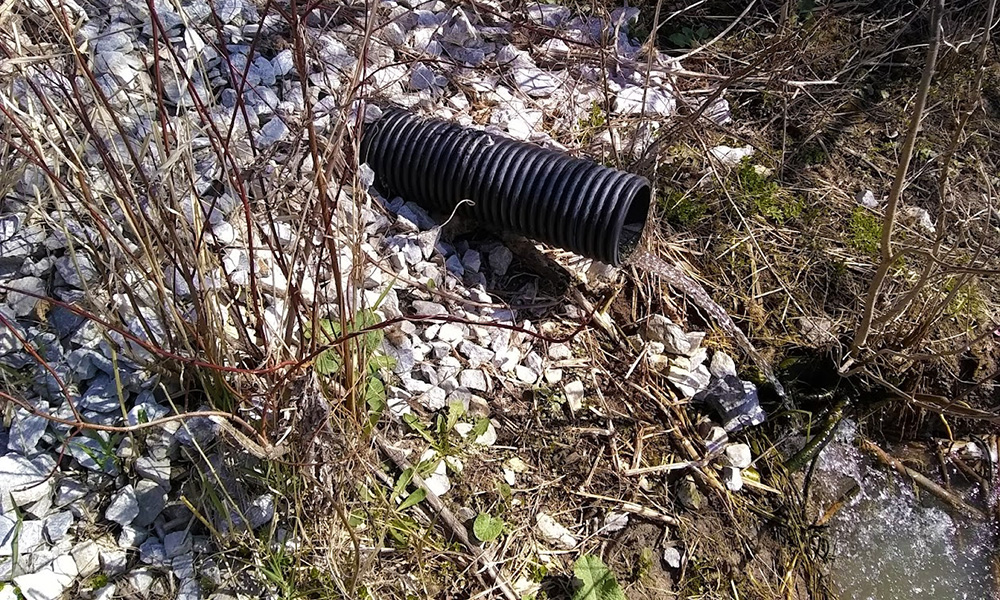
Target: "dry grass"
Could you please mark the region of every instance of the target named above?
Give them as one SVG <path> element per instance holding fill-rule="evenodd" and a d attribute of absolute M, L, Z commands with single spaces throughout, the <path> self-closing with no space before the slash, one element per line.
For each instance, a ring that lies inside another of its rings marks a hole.
<path fill-rule="evenodd" d="M 101 273 L 82 298 L 64 299 L 98 322 L 125 356 L 161 376 L 160 392 L 182 413 L 204 406 L 238 417 L 218 440 L 191 452 L 192 477 L 183 490 L 193 525 L 213 535 L 232 578 L 220 586 L 284 598 L 493 596 L 502 588 L 563 598 L 572 587 L 567 572 L 580 554 L 602 554 L 632 598 L 694 597 L 787 598 L 826 597 L 819 533 L 807 522 L 798 482 L 785 473 L 777 442 L 789 420 L 750 436 L 764 488 L 739 496 L 725 492 L 698 433 L 697 410 L 670 394 L 666 383 L 647 368 L 628 339 L 653 312 L 711 327 L 652 276 L 640 272 L 601 283 L 558 254 L 519 253 L 520 271 L 495 297 L 521 304 L 521 282 L 534 283 L 532 321 L 545 324 L 536 346 L 576 331 L 587 301 L 607 325 L 578 334 L 563 376 L 587 383 L 586 408 L 572 411 L 555 387 L 503 391 L 491 400 L 501 438 L 494 449 L 477 448 L 426 414 L 432 438 L 465 464 L 445 505 L 504 519 L 505 534 L 479 551 L 459 544 L 428 501 L 400 509 L 414 491 L 406 471 L 375 447 L 380 435 L 418 454 L 427 444 L 420 432 L 391 422 L 365 401 L 380 372 L 368 369 L 365 331 L 352 324 L 372 302 L 362 285 L 375 267 L 358 214 L 369 198 L 357 182 L 356 98 L 384 99 L 364 61 L 341 77 L 328 127 L 316 126 L 310 101 L 302 122 L 289 122 L 289 140 L 271 150 L 257 148 L 247 132 L 244 98 L 226 113 L 208 96 L 179 109 L 162 100 L 166 82 L 193 83 L 184 59 L 162 42 L 153 76 L 136 95 L 107 94 L 92 73 L 93 56 L 71 34 L 70 15 L 40 12 L 17 0 L 0 13 L 3 172 L 0 189 L 10 189 L 27 169 L 39 175 L 32 222 L 66 235 L 69 257 L 90 257 Z M 878 259 L 869 242 L 880 233 L 880 213 L 857 208 L 854 192 L 871 187 L 879 197 L 890 182 L 925 37 L 926 11 L 817 6 L 809 16 L 766 4 L 732 12 L 730 4 L 684 9 L 667 2 L 646 5 L 641 22 L 660 41 L 703 24 L 718 40 L 686 59 L 676 83 L 685 93 L 683 117 L 662 123 L 651 149 L 637 155 L 620 143 L 652 118 L 613 118 L 606 103 L 595 102 L 590 121 L 545 121 L 553 138 L 571 148 L 654 177 L 659 190 L 648 247 L 687 266 L 775 359 L 805 344 L 801 319 L 829 318 L 833 336 L 820 350 L 837 354 L 853 330 Z M 937 237 L 905 223 L 899 236 L 918 251 L 893 264 L 881 296 L 883 314 L 864 349 L 862 377 L 887 383 L 907 396 L 973 394 L 954 374 L 956 355 L 972 352 L 980 362 L 977 378 L 995 368 L 996 357 L 984 350 L 1000 297 L 992 271 L 998 268 L 993 190 L 996 66 L 990 49 L 982 104 L 967 82 L 978 46 L 957 44 L 975 34 L 978 15 L 972 6 L 948 14 L 941 58 L 904 204 L 927 208 L 938 222 L 958 223 Z M 233 284 L 222 272 L 228 254 L 211 234 L 211 208 L 226 201 L 235 207 L 231 224 L 250 245 L 248 286 Z M 345 21 L 368 23 L 354 47 L 372 53 L 384 15 L 365 21 L 362 3 L 314 10 L 326 28 Z M 541 510 L 568 526 L 581 542 L 574 550 L 553 552 L 535 535 L 534 516 Z M 239 528 L 227 515 L 246 513 L 249 501 L 264 493 L 275 496 L 278 518 L 258 532 Z M 315 50 L 293 13 L 269 4 L 300 67 Z M 708 149 L 719 144 L 756 147 L 752 161 L 730 168 L 711 159 Z M 734 122 L 715 125 L 698 110 L 723 92 L 733 105 Z M 689 473 L 707 502 L 699 511 L 681 507 L 677 491 Z M 626 506 L 634 508 L 624 534 L 604 531 L 604 517 Z M 668 542 L 684 549 L 684 568 L 667 570 L 656 554 Z M 953 138 L 957 141 L 945 195 L 938 192 L 940 158 Z M 335 376 L 315 372 L 314 361 L 323 352 L 334 352 L 343 367 Z M 690 460 L 698 468 L 636 477 L 634 470 Z M 265 304 L 260 275 L 266 274 L 282 303 Z M 548 32 L 525 22 L 517 30 L 527 43 Z M 206 186 L 199 164 L 208 156 L 219 163 Z M 609 53 L 599 49 L 581 59 L 605 67 Z M 571 301 L 570 287 L 589 276 L 586 293 Z M 256 53 L 273 51 L 263 34 L 250 42 Z M 159 120 L 144 121 L 138 108 L 152 102 Z M 962 111 L 971 115 L 962 135 L 951 135 Z M 726 336 L 712 334 L 709 345 L 728 349 Z M 481 566 L 484 560 L 500 572 L 499 583 Z M 571 286 L 552 285 L 553 271 Z"/>

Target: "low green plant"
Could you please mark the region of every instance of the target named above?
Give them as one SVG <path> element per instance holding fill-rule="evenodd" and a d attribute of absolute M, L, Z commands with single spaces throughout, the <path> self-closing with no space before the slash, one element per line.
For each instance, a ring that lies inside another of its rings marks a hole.
<path fill-rule="evenodd" d="M 386 395 L 385 384 L 380 373 L 384 370 L 389 371 L 395 368 L 395 359 L 380 352 L 384 336 L 382 329 L 372 329 L 380 322 L 374 309 L 365 309 L 358 312 L 347 324 L 346 332 L 338 320 L 330 319 L 319 320 L 319 333 L 306 332 L 308 338 L 315 336 L 319 344 L 327 344 L 345 335 L 362 332 L 359 338 L 348 342 L 347 346 L 352 354 L 354 365 L 364 365 L 366 369 L 365 377 L 358 379 L 362 397 L 368 408 L 368 427 L 373 426 L 379 419 L 386 406 Z M 338 345 L 322 351 L 314 360 L 313 365 L 319 375 L 330 377 L 340 376 L 344 367 L 344 349 Z"/>
<path fill-rule="evenodd" d="M 799 198 L 783 192 L 778 184 L 773 178 L 770 171 L 755 164 L 749 159 L 744 159 L 740 164 L 736 174 L 742 203 L 754 213 L 780 223 L 800 216 L 804 208 L 804 202 Z"/>
<path fill-rule="evenodd" d="M 408 414 L 403 416 L 404 422 L 415 432 L 426 440 L 439 457 L 446 458 L 455 455 L 467 445 L 473 442 L 487 430 L 490 423 L 488 418 L 481 418 L 476 421 L 467 436 L 464 443 L 455 443 L 452 434 L 456 426 L 465 414 L 465 408 L 460 401 L 450 403 L 447 414 L 438 414 L 433 429 L 429 428 L 414 415 Z"/>
<path fill-rule="evenodd" d="M 473 528 L 473 532 L 478 540 L 485 542 L 489 542 L 498 538 L 503 532 L 505 524 L 502 519 L 493 517 L 487 513 L 480 513 L 474 521 Z"/>
<path fill-rule="evenodd" d="M 574 564 L 574 574 L 577 581 L 577 588 L 573 595 L 573 600 L 626 600 L 626 597 L 614 574 L 603 562 L 600 558 L 592 555 L 582 555 Z"/>
<path fill-rule="evenodd" d="M 700 25 L 696 27 L 684 26 L 678 31 L 668 36 L 670 42 L 679 48 L 694 48 L 702 41 L 707 39 L 711 36 L 711 32 L 705 25 Z"/>
<path fill-rule="evenodd" d="M 688 193 L 684 193 L 678 190 L 671 190 L 658 197 L 658 204 L 664 212 L 664 216 L 670 224 L 680 227 L 689 227 L 705 216 L 708 207 L 706 203 Z"/>
<path fill-rule="evenodd" d="M 875 255 L 879 250 L 882 233 L 882 222 L 878 217 L 859 205 L 853 209 L 849 224 L 849 232 L 848 243 L 854 248 L 868 255 Z"/>

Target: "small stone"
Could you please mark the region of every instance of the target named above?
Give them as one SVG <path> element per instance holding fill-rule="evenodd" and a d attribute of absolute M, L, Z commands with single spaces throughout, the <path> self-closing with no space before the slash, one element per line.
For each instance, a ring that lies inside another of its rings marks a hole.
<path fill-rule="evenodd" d="M 171 473 L 171 464 L 168 457 L 157 458 L 150 456 L 142 456 L 135 462 L 135 469 L 137 474 L 161 485 L 169 488 Z"/>
<path fill-rule="evenodd" d="M 488 388 L 485 376 L 482 370 L 474 369 L 468 369 L 463 371 L 459 375 L 459 382 L 462 387 L 472 390 L 481 391 L 487 391 Z"/>
<path fill-rule="evenodd" d="M 676 111 L 676 98 L 665 88 L 658 87 L 652 88 L 644 88 L 636 86 L 626 86 L 619 91 L 616 97 L 614 105 L 614 112 L 618 114 L 644 114 L 648 116 L 672 116 Z"/>
<path fill-rule="evenodd" d="M 435 450 L 429 449 L 421 457 L 421 462 L 438 460 L 434 470 L 429 476 L 424 477 L 424 482 L 428 490 L 438 496 L 442 496 L 451 489 L 450 481 L 447 475 L 447 466 L 445 461 L 438 458 Z"/>
<path fill-rule="evenodd" d="M 63 511 L 50 515 L 45 518 L 44 525 L 45 534 L 48 539 L 49 543 L 55 544 L 64 538 L 74 521 L 72 513 L 68 511 Z"/>
<path fill-rule="evenodd" d="M 550 58 L 560 59 L 563 58 L 568 58 L 570 54 L 570 46 L 564 41 L 557 38 L 552 38 L 541 44 L 541 52 Z"/>
<path fill-rule="evenodd" d="M 24 277 L 8 281 L 5 285 L 11 289 L 7 291 L 6 301 L 17 317 L 23 317 L 30 314 L 34 309 L 39 300 L 38 296 L 42 297 L 46 296 L 45 282 L 40 277 Z"/>
<path fill-rule="evenodd" d="M 184 579 L 179 583 L 176 600 L 201 600 L 201 587 L 198 581 L 192 577 Z"/>
<path fill-rule="evenodd" d="M 40 500 L 51 492 L 54 486 L 54 482 L 50 476 L 51 467 L 49 465 L 50 458 L 41 456 L 31 460 L 17 454 L 10 453 L 0 457 L 0 505 L 5 513 L 9 512 L 14 505 L 23 506 Z"/>
<path fill-rule="evenodd" d="M 166 506 L 167 500 L 167 489 L 156 482 L 155 480 L 143 479 L 138 482 L 135 486 L 135 492 L 138 505 L 140 510 L 138 516 L 133 520 L 132 525 L 136 527 L 145 527 L 153 523 Z"/>
<path fill-rule="evenodd" d="M 469 249 L 462 255 L 462 262 L 466 269 L 473 272 L 478 272 L 481 267 L 481 255 L 477 250 Z"/>
<path fill-rule="evenodd" d="M 444 342 L 455 342 L 463 338 L 466 334 L 465 329 L 461 325 L 453 323 L 443 323 L 440 327 L 437 333 L 437 339 Z"/>
<path fill-rule="evenodd" d="M 711 375 L 715 378 L 721 379 L 727 376 L 737 377 L 735 361 L 727 353 L 720 351 L 716 351 L 713 355 L 709 368 Z"/>
<path fill-rule="evenodd" d="M 86 540 L 73 547 L 71 554 L 75 563 L 78 572 L 81 577 L 88 577 L 98 571 L 100 567 L 99 554 L 99 548 L 98 544 L 91 540 Z"/>
<path fill-rule="evenodd" d="M 564 391 L 566 399 L 571 411 L 576 412 L 582 409 L 585 395 L 585 391 L 583 382 L 579 380 L 572 381 L 564 386 Z"/>
<path fill-rule="evenodd" d="M 530 385 L 534 384 L 538 380 L 538 375 L 533 370 L 526 366 L 522 365 L 517 365 L 514 370 L 515 376 L 524 383 Z"/>
<path fill-rule="evenodd" d="M 732 466 L 726 466 L 722 468 L 722 479 L 727 489 L 734 492 L 737 492 L 741 490 L 743 486 L 743 482 L 740 470 L 739 468 Z"/>
<path fill-rule="evenodd" d="M 862 190 L 864 191 L 859 191 L 856 197 L 857 202 L 863 206 L 872 209 L 877 208 L 879 203 L 874 194 L 871 190 Z"/>
<path fill-rule="evenodd" d="M 117 543 L 119 548 L 133 548 L 145 542 L 149 537 L 148 532 L 144 529 L 138 528 L 133 525 L 129 525 L 122 528 Z"/>
<path fill-rule="evenodd" d="M 0 556 L 8 557 L 13 555 L 15 542 L 20 556 L 29 556 L 37 549 L 45 545 L 44 533 L 44 523 L 40 520 L 21 520 L 19 525 L 12 514 L 10 515 L 0 515 Z"/>
<path fill-rule="evenodd" d="M 729 466 L 739 469 L 744 469 L 749 467 L 752 463 L 752 455 L 750 447 L 746 444 L 740 443 L 735 443 L 727 446 L 725 450 L 725 456 Z"/>
<path fill-rule="evenodd" d="M 64 574 L 58 574 L 49 568 L 35 573 L 14 577 L 13 581 L 24 600 L 57 600 L 63 597 L 63 593 L 73 584 L 73 578 Z"/>
<path fill-rule="evenodd" d="M 675 354 L 684 355 L 688 353 L 691 347 L 687 335 L 681 327 L 671 322 L 665 316 L 656 314 L 651 316 L 646 322 L 644 330 L 646 339 L 653 341 L 662 343 L 666 351 Z"/>
<path fill-rule="evenodd" d="M 223 221 L 212 226 L 212 235 L 217 243 L 221 245 L 229 245 L 234 243 L 237 239 L 237 231 L 230 223 Z"/>
<path fill-rule="evenodd" d="M 725 429 L 716 425 L 710 425 L 707 432 L 704 436 L 705 444 L 710 453 L 722 448 L 722 446 L 728 443 L 728 435 Z"/>
<path fill-rule="evenodd" d="M 289 131 L 288 127 L 281 118 L 275 117 L 269 120 L 261 129 L 256 141 L 259 147 L 264 148 L 282 140 L 288 135 Z"/>
<path fill-rule="evenodd" d="M 473 418 L 481 418 L 490 416 L 491 410 L 488 402 L 485 398 L 472 394 L 468 397 L 468 415 Z"/>
<path fill-rule="evenodd" d="M 421 402 L 427 410 L 435 411 L 443 409 L 447 406 L 447 392 L 439 386 L 432 386 L 420 397 Z"/>
<path fill-rule="evenodd" d="M 544 369 L 543 376 L 546 382 L 551 385 L 554 385 L 562 381 L 563 376 L 563 369 Z"/>
<path fill-rule="evenodd" d="M 537 24 L 549 27 L 557 27 L 562 24 L 570 18 L 572 14 L 571 9 L 566 6 L 555 4 L 548 4 L 539 2 L 529 5 L 526 9 L 527 17 Z"/>
<path fill-rule="evenodd" d="M 126 484 L 122 489 L 113 496 L 110 504 L 105 513 L 105 518 L 122 526 L 128 525 L 139 515 L 139 507 L 134 487 L 130 484 Z"/>
<path fill-rule="evenodd" d="M 125 550 L 118 548 L 102 548 L 99 553 L 102 573 L 103 572 L 112 577 L 120 575 L 126 572 L 128 565 L 128 554 Z"/>
<path fill-rule="evenodd" d="M 31 455 L 36 453 L 36 446 L 43 436 L 48 426 L 48 419 L 32 414 L 19 408 L 14 412 L 14 418 L 11 424 L 7 446 L 9 450 L 25 455 Z"/>
<path fill-rule="evenodd" d="M 74 288 L 81 289 L 85 286 L 95 283 L 98 279 L 99 275 L 90 258 L 81 251 L 72 256 L 64 256 L 56 260 L 56 269 L 58 273 L 68 285 Z"/>
<path fill-rule="evenodd" d="M 92 600 L 113 600 L 117 587 L 115 583 L 110 583 L 100 588 L 93 591 L 92 596 Z"/>
<path fill-rule="evenodd" d="M 164 538 L 163 544 L 166 557 L 171 559 L 180 555 L 191 551 L 193 542 L 189 533 L 185 531 L 180 531 L 167 534 Z"/>
<path fill-rule="evenodd" d="M 536 516 L 536 530 L 544 541 L 568 550 L 575 548 L 577 544 L 577 540 L 568 529 L 559 523 L 549 515 L 540 512 Z"/>
<path fill-rule="evenodd" d="M 674 569 L 680 568 L 681 564 L 681 553 L 675 546 L 667 546 L 663 552 L 663 560 L 668 566 Z"/>
<path fill-rule="evenodd" d="M 415 313 L 421 316 L 426 316 L 447 315 L 448 311 L 444 306 L 438 303 L 418 300 L 413 302 L 412 306 Z"/>
<path fill-rule="evenodd" d="M 443 87 L 447 82 L 444 78 L 438 75 L 428 66 L 420 62 L 414 62 L 410 70 L 409 84 L 410 88 L 418 91 L 431 89 L 437 87 Z"/>
<path fill-rule="evenodd" d="M 498 246 L 489 253 L 489 264 L 495 277 L 503 277 L 506 273 L 513 259 L 513 255 L 511 251 L 504 246 Z"/>
<path fill-rule="evenodd" d="M 520 91 L 529 96 L 534 97 L 546 97 L 551 95 L 557 91 L 563 84 L 562 79 L 549 72 L 545 71 L 533 66 L 526 66 L 524 67 L 514 66 L 512 76 L 516 85 Z"/>
<path fill-rule="evenodd" d="M 128 573 L 126 580 L 132 589 L 138 591 L 145 591 L 150 589 L 154 581 L 153 572 L 147 568 L 140 568 L 138 569 L 134 569 Z"/>
<path fill-rule="evenodd" d="M 294 70 L 294 58 L 291 49 L 285 49 L 280 52 L 273 58 L 271 60 L 272 67 L 276 76 L 279 77 L 283 77 Z"/>
<path fill-rule="evenodd" d="M 475 368 L 487 363 L 491 362 L 495 355 L 494 352 L 468 341 L 464 341 L 458 345 L 458 352 L 467 359 L 470 367 Z"/>
<path fill-rule="evenodd" d="M 752 383 L 743 381 L 734 376 L 728 376 L 719 379 L 715 379 L 709 387 L 695 396 L 693 400 L 706 402 L 720 415 L 726 432 L 734 433 L 748 426 L 760 424 L 766 419 L 766 415 L 760 405 L 756 388 Z"/>
<path fill-rule="evenodd" d="M 548 349 L 548 355 L 550 359 L 558 361 L 561 360 L 566 360 L 572 358 L 573 354 L 571 349 L 567 344 L 561 343 L 551 344 Z"/>
<path fill-rule="evenodd" d="M 166 565 L 168 559 L 163 545 L 157 538 L 149 538 L 139 547 L 139 556 L 141 561 L 146 564 L 155 567 L 162 567 Z"/>
<path fill-rule="evenodd" d="M 444 42 L 467 47 L 476 45 L 481 43 L 478 32 L 469 19 L 465 11 L 461 8 L 455 8 L 452 12 L 449 20 L 445 25 L 439 39 Z"/>
<path fill-rule="evenodd" d="M 611 511 L 605 517 L 604 524 L 600 531 L 603 533 L 614 533 L 622 530 L 627 526 L 629 519 L 628 513 Z"/>
<path fill-rule="evenodd" d="M 53 505 L 57 508 L 61 508 L 86 496 L 88 492 L 87 487 L 78 481 L 66 478 L 68 479 L 62 479 L 56 487 L 56 491 Z"/>
<path fill-rule="evenodd" d="M 254 499 L 250 504 L 245 511 L 251 529 L 255 530 L 270 522 L 274 515 L 275 509 L 275 499 L 273 494 L 262 494 Z"/>
<path fill-rule="evenodd" d="M 684 398 L 689 398 L 694 396 L 703 390 L 708 386 L 711 379 L 711 374 L 706 366 L 700 365 L 693 370 L 689 370 L 685 367 L 674 364 L 667 374 L 667 378 L 678 390 Z"/>
<path fill-rule="evenodd" d="M 474 440 L 475 444 L 486 446 L 493 446 L 498 441 L 498 434 L 495 427 L 492 422 L 491 422 L 483 433 Z"/>

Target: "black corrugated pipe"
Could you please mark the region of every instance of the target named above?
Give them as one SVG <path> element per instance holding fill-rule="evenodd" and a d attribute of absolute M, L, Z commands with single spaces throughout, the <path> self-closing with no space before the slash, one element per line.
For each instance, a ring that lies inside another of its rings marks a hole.
<path fill-rule="evenodd" d="M 450 213 L 463 198 L 474 201 L 470 214 L 481 222 L 617 266 L 635 250 L 646 222 L 651 195 L 648 179 L 534 145 L 467 128 L 439 119 L 423 119 L 401 109 L 389 108 L 377 122 L 368 125 L 362 139 L 361 158 L 375 172 L 377 188 L 384 193 L 399 196 L 431 209 Z"/>

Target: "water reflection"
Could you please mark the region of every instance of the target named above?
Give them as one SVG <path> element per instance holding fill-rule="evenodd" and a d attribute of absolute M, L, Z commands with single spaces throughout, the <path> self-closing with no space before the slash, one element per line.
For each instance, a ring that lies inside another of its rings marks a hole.
<path fill-rule="evenodd" d="M 991 567 L 994 550 L 994 526 L 951 515 L 934 497 L 913 488 L 899 476 L 875 466 L 853 446 L 854 427 L 847 422 L 824 453 L 817 467 L 816 498 L 829 497 L 859 480 L 862 490 L 830 521 L 829 537 L 832 549 L 831 576 L 842 600 L 984 600 L 995 597 L 996 592 Z"/>

